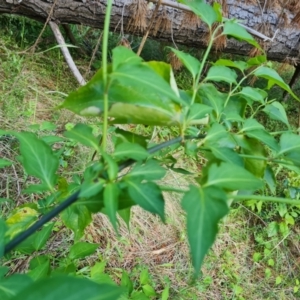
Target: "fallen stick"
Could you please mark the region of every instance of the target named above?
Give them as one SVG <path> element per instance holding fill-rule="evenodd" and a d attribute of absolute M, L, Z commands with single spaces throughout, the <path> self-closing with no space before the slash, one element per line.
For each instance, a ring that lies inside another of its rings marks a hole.
<path fill-rule="evenodd" d="M 49 24 L 53 33 L 55 36 L 57 42 L 60 46 L 60 48 L 65 59 L 71 71 L 77 80 L 80 85 L 84 85 L 87 83 L 86 82 L 81 74 L 78 69 L 66 45 L 64 38 L 61 33 L 59 28 L 57 24 L 51 21 L 50 20 Z"/>

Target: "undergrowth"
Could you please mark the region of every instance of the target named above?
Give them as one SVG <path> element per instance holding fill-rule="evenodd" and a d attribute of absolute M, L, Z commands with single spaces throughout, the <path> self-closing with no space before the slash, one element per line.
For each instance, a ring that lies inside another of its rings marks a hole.
<path fill-rule="evenodd" d="M 142 274 L 147 277 L 148 284 L 160 295 L 167 286 L 172 299 L 299 299 L 300 279 L 300 263 L 299 259 L 300 243 L 299 212 L 296 208 L 292 211 L 277 204 L 265 205 L 249 201 L 242 204 L 237 204 L 228 216 L 222 221 L 218 240 L 205 260 L 200 279 L 193 282 L 186 282 L 192 272 L 186 235 L 183 225 L 183 214 L 176 194 L 168 194 L 167 199 L 166 225 L 161 224 L 158 218 L 138 208 L 134 208 L 130 232 L 123 223 L 120 229 L 120 236 L 116 236 L 113 228 L 105 216 L 97 214 L 86 231 L 83 240 L 101 245 L 94 254 L 86 259 L 78 260 L 74 266 L 68 266 L 66 248 L 71 243 L 72 232 L 58 222 L 44 252 L 50 253 L 52 265 L 73 268 L 73 272 L 84 275 L 89 272 L 95 262 L 100 261 L 103 270 L 102 279 L 107 282 L 113 280 L 120 282 L 123 268 L 127 271 L 135 289 L 141 289 Z M 50 131 L 60 138 L 65 127 L 72 126 L 79 120 L 86 121 L 71 113 L 55 109 L 65 95 L 77 87 L 58 49 L 43 53 L 42 51 L 52 46 L 44 41 L 54 42 L 51 34 L 47 31 L 36 54 L 23 53 L 33 43 L 41 28 L 40 24 L 25 19 L 4 17 L 10 21 L 0 31 L 0 79 L 1 83 L 0 104 L 0 128 L 21 131 L 33 131 L 46 138 Z M 30 199 L 31 195 L 23 195 L 21 191 L 27 182 L 34 179 L 24 173 L 16 158 L 19 154 L 16 146 L 17 141 L 10 137 L 1 137 L 0 142 L 1 158 L 9 158 L 17 163 L 7 168 L 0 175 L 0 199 L 1 215 L 5 216 L 18 205 L 40 198 Z M 60 162 L 60 171 L 63 177 L 71 177 L 80 173 L 84 166 L 92 157 L 93 153 L 77 143 L 68 143 L 63 140 L 54 141 L 61 151 Z M 30 255 L 12 255 L 5 264 L 10 269 L 9 273 L 23 272 L 30 268 L 29 261 Z M 189 183 L 180 173 L 173 171 L 171 167 L 162 183 L 183 188 L 188 187 Z M 295 179 L 295 175 L 289 173 L 289 177 L 283 176 L 279 193 L 299 193 L 300 185 Z M 285 104 L 292 124 L 297 127 L 298 113 L 292 101 Z M 189 83 L 185 71 L 180 71 L 175 75 L 180 85 L 185 86 Z M 147 135 L 153 134 L 153 127 L 138 126 L 135 131 Z M 265 120 L 267 127 L 281 131 L 283 126 L 278 122 Z M 84 71 L 88 63 L 88 59 L 80 57 L 76 62 Z M 174 133 L 168 131 L 155 133 L 153 137 L 165 138 Z M 191 171 L 200 169 L 198 161 L 189 166 Z M 85 31 L 80 28 L 74 31 L 79 38 Z M 8 202 L 1 202 L 1 198 L 14 199 Z M 144 55 L 152 57 L 145 49 Z M 186 164 L 184 157 L 180 163 Z"/>

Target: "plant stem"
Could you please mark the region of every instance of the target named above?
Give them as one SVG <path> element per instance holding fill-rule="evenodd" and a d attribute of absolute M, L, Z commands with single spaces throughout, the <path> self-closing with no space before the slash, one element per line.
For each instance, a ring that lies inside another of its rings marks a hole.
<path fill-rule="evenodd" d="M 103 122 L 102 145 L 102 151 L 104 152 L 106 151 L 107 141 L 108 119 L 108 106 L 109 108 L 108 101 L 109 103 L 108 94 L 108 72 L 107 67 L 108 45 L 108 40 L 109 30 L 110 18 L 112 6 L 112 0 L 108 0 L 107 2 L 107 6 L 106 10 L 104 28 L 103 36 L 102 53 L 102 71 L 104 91 L 104 95 L 103 102 L 104 100 Z"/>
<path fill-rule="evenodd" d="M 266 202 L 280 203 L 294 205 L 300 205 L 300 200 L 296 200 L 289 198 L 281 198 L 269 196 L 250 195 L 230 195 L 230 198 L 234 198 L 233 199 L 238 201 L 249 200 L 256 200 Z"/>
<path fill-rule="evenodd" d="M 204 68 L 204 66 L 207 60 L 209 54 L 213 45 L 215 39 L 215 35 L 216 35 L 220 27 L 222 27 L 222 25 L 220 25 L 213 32 L 206 50 L 203 57 L 200 67 L 199 71 L 194 82 L 193 91 L 192 101 L 191 105 L 194 104 L 197 92 L 200 86 L 199 83 L 200 77 Z"/>

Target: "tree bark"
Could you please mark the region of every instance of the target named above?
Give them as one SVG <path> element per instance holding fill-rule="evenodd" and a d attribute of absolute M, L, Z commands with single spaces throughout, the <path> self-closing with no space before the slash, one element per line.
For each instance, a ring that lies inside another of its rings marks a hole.
<path fill-rule="evenodd" d="M 259 31 L 271 38 L 278 29 L 278 32 L 274 40 L 265 42 L 262 41 L 270 60 L 283 61 L 287 58 L 297 59 L 300 58 L 300 28 L 289 23 L 286 20 L 292 20 L 294 16 L 290 11 L 285 10 L 285 23 L 283 26 L 282 9 L 275 6 L 268 9 L 267 13 L 260 7 L 248 4 L 251 1 L 241 0 L 223 0 L 226 6 L 226 16 L 229 18 L 235 18 L 241 20 L 243 24 L 251 28 Z M 0 0 L 0 13 L 14 14 L 21 15 L 43 22 L 47 19 L 52 6 L 55 5 L 50 20 L 59 24 L 81 24 L 97 28 L 103 28 L 106 5 L 106 0 Z M 149 36 L 156 39 L 172 43 L 181 44 L 191 47 L 202 48 L 206 48 L 207 32 L 207 28 L 203 23 L 191 22 L 191 16 L 182 10 L 168 6 L 161 5 L 156 22 L 164 20 L 158 28 L 154 28 L 150 31 Z M 141 35 L 146 31 L 155 7 L 156 6 L 151 3 L 142 7 L 147 7 L 145 24 L 138 23 L 138 11 L 133 9 L 133 4 L 135 0 L 114 0 L 113 9 L 111 19 L 111 30 L 121 34 L 132 34 Z M 235 54 L 248 55 L 252 48 L 250 45 L 232 39 L 228 39 L 227 46 L 221 51 Z M 174 1 L 174 6 L 179 5 Z"/>

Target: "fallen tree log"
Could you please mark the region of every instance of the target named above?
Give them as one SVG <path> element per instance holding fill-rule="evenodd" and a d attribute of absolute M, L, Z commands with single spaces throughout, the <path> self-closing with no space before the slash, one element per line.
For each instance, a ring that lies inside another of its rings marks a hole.
<path fill-rule="evenodd" d="M 300 17 L 300 5 L 295 2 L 293 12 L 293 6 L 282 7 L 274 0 L 269 8 L 253 4 L 261 1 L 231 0 L 219 0 L 223 6 L 223 15 L 229 18 L 237 18 L 247 27 L 269 38 L 265 42 L 262 38 L 256 37 L 266 50 L 269 59 L 279 61 L 285 61 L 296 64 L 300 55 L 300 29 L 298 25 Z M 42 22 L 46 21 L 50 14 L 50 20 L 58 24 L 81 24 L 97 28 L 103 28 L 106 5 L 106 1 L 98 0 L 0 0 L 0 13 L 23 15 Z M 186 45 L 190 47 L 205 48 L 207 39 L 207 28 L 189 12 L 172 0 L 163 0 L 153 25 L 148 36 L 166 42 Z M 111 30 L 121 34 L 131 34 L 141 35 L 146 31 L 154 10 L 156 0 L 149 2 L 142 0 L 114 0 L 111 21 Z M 252 48 L 250 45 L 229 38 L 222 52 L 244 55 L 248 55 Z M 274 33 L 277 33 L 273 40 Z"/>

